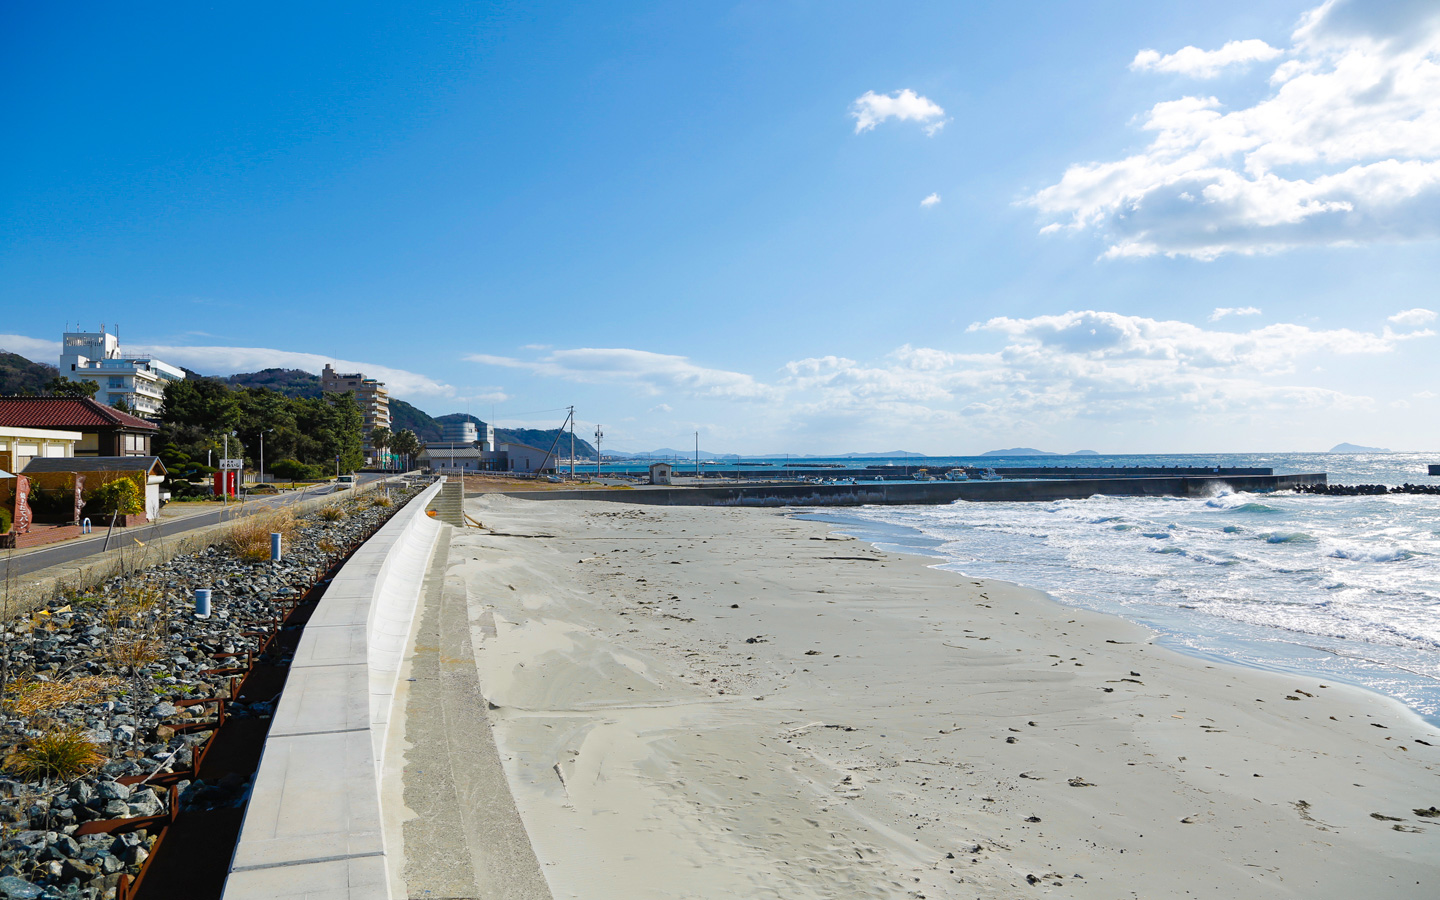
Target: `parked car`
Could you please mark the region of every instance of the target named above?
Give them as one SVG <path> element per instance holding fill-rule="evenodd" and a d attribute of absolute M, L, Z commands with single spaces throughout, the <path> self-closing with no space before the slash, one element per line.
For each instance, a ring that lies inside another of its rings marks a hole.
<path fill-rule="evenodd" d="M 342 490 L 349 489 L 355 485 L 355 476 L 351 475 L 342 475 L 337 478 L 335 486 L 337 490 Z"/>

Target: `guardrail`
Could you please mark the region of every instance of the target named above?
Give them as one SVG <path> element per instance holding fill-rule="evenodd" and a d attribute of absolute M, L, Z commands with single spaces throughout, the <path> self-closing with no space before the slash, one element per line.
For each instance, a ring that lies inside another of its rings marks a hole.
<path fill-rule="evenodd" d="M 334 578 L 302 634 L 268 735 L 223 896 L 225 900 L 264 900 L 322 896 L 339 900 L 387 900 L 391 898 L 380 799 L 380 777 L 390 714 L 409 631 L 418 605 L 425 573 L 441 524 L 424 513 L 443 482 L 437 482 L 416 497 L 357 552 Z"/>

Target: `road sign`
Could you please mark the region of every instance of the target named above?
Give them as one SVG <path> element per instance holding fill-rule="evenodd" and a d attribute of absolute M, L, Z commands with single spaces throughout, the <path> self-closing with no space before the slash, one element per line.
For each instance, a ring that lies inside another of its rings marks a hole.
<path fill-rule="evenodd" d="M 244 467 L 244 459 L 221 459 L 219 468 L 223 470 L 233 469 L 234 470 L 242 470 Z"/>

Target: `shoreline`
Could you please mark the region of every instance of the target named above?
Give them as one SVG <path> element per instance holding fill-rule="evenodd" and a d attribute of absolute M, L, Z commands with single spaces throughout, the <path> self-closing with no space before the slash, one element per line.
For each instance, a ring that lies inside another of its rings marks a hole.
<path fill-rule="evenodd" d="M 1072 590 L 1074 598 L 1062 599 L 1048 586 L 1033 586 L 1061 606 L 1111 615 L 1153 631 L 1156 645 L 1199 660 L 1301 678 L 1311 678 L 1345 684 L 1398 703 L 1432 727 L 1440 727 L 1440 707 L 1430 714 L 1420 706 L 1435 708 L 1437 701 L 1436 675 L 1410 667 L 1405 659 L 1364 654 L 1368 645 L 1358 639 L 1229 619 L 1206 612 L 1192 612 L 1189 606 L 1139 606 L 1104 598 L 1104 592 Z M 896 523 L 823 508 L 804 508 L 795 515 L 822 522 L 880 549 L 933 559 L 938 570 L 1029 586 L 1021 577 L 996 576 L 987 564 L 971 565 L 939 550 L 960 539 L 932 536 L 918 523 Z"/>
<path fill-rule="evenodd" d="M 1199 659 L 1153 644 L 1150 630 L 1112 615 L 1066 606 L 1038 591 L 937 569 L 916 555 L 881 552 L 822 523 L 775 510 L 617 507 L 610 504 L 489 497 L 470 501 L 471 512 L 497 533 L 456 532 L 450 572 L 468 588 L 474 655 L 495 738 L 515 800 L 554 897 L 1008 896 L 1032 886 L 1079 897 L 1176 896 L 1213 889 L 1226 895 L 1411 896 L 1433 887 L 1440 857 L 1440 820 L 1413 811 L 1440 804 L 1440 735 L 1410 708 L 1361 688 Z"/>

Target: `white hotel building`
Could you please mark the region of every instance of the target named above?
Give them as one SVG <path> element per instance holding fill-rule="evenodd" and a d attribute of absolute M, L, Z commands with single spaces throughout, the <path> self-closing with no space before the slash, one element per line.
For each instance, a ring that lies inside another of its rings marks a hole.
<path fill-rule="evenodd" d="M 118 400 L 124 400 L 138 416 L 157 418 L 163 405 L 163 393 L 167 382 L 185 379 L 184 371 L 147 355 L 121 353 L 117 335 L 106 333 L 103 327 L 99 333 L 65 332 L 59 366 L 60 376 L 73 381 L 90 381 L 98 385 L 95 401 L 111 406 Z"/>

